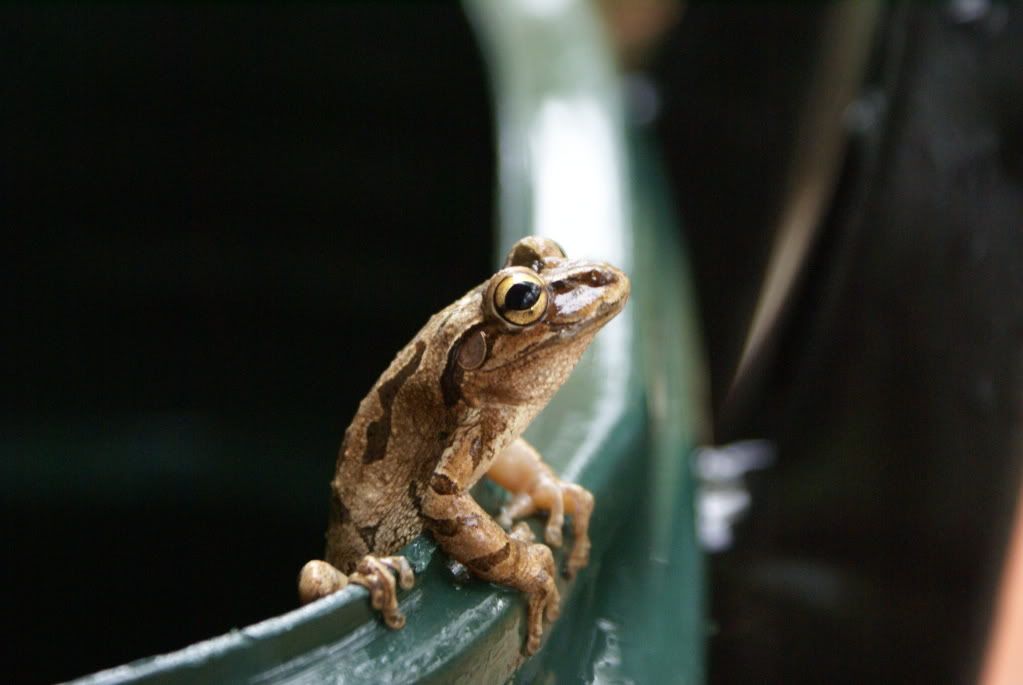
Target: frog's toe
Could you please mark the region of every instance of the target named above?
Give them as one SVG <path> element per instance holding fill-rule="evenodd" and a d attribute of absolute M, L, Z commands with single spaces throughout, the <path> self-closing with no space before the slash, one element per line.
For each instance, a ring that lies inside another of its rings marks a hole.
<path fill-rule="evenodd" d="M 543 632 L 543 623 L 545 619 L 550 622 L 556 620 L 560 614 L 560 594 L 555 583 L 553 555 L 548 547 L 542 544 L 531 544 L 528 549 L 534 571 L 532 586 L 528 591 L 527 636 L 524 652 L 528 655 L 534 654 L 539 648 Z"/>
<path fill-rule="evenodd" d="M 410 564 L 406 558 L 402 556 L 391 556 L 381 558 L 380 561 L 394 572 L 398 574 L 400 588 L 407 590 L 414 587 L 415 580 L 413 571 Z"/>
<path fill-rule="evenodd" d="M 545 540 L 547 544 L 553 547 L 560 547 L 563 543 L 563 533 L 560 527 L 548 525 L 545 530 Z"/>
<path fill-rule="evenodd" d="M 363 586 L 369 591 L 372 607 L 379 610 L 385 623 L 389 628 L 397 630 L 404 627 L 406 620 L 397 605 L 397 584 L 393 573 L 398 573 L 403 588 L 408 589 L 414 582 L 411 568 L 404 557 L 387 557 L 379 558 L 368 554 L 358 564 L 355 572 L 348 577 L 349 581 Z"/>
<path fill-rule="evenodd" d="M 579 570 L 587 566 L 589 561 L 589 552 L 590 548 L 589 541 L 586 539 L 585 544 L 576 546 L 573 550 L 566 564 L 564 572 L 564 577 L 569 580 L 575 577 Z"/>
<path fill-rule="evenodd" d="M 334 593 L 346 587 L 348 583 L 348 578 L 336 568 L 324 561 L 312 560 L 303 567 L 299 575 L 298 591 L 300 603 L 306 604 Z"/>
<path fill-rule="evenodd" d="M 525 652 L 527 656 L 535 653 L 539 648 L 543 634 L 543 626 L 544 620 L 551 622 L 557 619 L 560 614 L 560 597 L 551 577 L 549 586 L 532 596 L 529 601 L 527 621 L 527 638 L 525 646 Z"/>

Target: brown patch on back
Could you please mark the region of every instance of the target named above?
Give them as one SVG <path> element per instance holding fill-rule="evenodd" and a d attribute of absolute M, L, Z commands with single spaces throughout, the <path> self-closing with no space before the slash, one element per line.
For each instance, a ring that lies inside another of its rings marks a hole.
<path fill-rule="evenodd" d="M 379 525 L 371 525 L 373 526 L 358 527 L 358 533 L 362 538 L 370 552 L 372 553 L 376 551 L 375 543 Z"/>
<path fill-rule="evenodd" d="M 366 445 L 361 461 L 366 464 L 381 460 L 386 456 L 387 446 L 390 437 L 393 405 L 398 392 L 408 379 L 419 367 L 427 344 L 420 340 L 416 344 L 416 351 L 412 358 L 391 378 L 380 385 L 377 392 L 382 409 L 382 415 L 370 423 L 366 431 Z"/>
<path fill-rule="evenodd" d="M 332 519 L 340 523 L 345 523 L 351 520 L 350 512 L 341 499 L 340 496 L 335 493 L 330 499 L 330 503 Z"/>
<path fill-rule="evenodd" d="M 416 512 L 421 514 L 422 508 L 422 500 L 417 491 L 417 484 L 415 480 L 409 482 L 409 497 Z"/>

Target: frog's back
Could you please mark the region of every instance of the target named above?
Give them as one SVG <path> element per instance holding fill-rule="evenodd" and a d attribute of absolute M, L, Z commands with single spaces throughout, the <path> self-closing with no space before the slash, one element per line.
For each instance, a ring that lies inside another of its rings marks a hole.
<path fill-rule="evenodd" d="M 466 324 L 465 320 L 473 310 L 468 299 L 479 296 L 477 288 L 432 318 L 409 344 L 399 353 L 362 401 L 339 450 L 335 476 L 331 483 L 331 509 L 327 537 L 326 560 L 347 574 L 365 554 L 387 555 L 395 552 L 421 533 L 423 525 L 419 509 L 419 486 L 425 483 L 444 450 L 457 421 L 456 412 L 444 402 L 441 377 L 447 365 L 450 348 Z"/>

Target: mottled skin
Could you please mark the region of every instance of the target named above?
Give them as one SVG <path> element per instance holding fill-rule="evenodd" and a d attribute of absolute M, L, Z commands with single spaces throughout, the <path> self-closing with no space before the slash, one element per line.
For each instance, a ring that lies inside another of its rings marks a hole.
<path fill-rule="evenodd" d="M 587 526 L 593 498 L 579 486 L 560 482 L 519 435 L 560 387 L 599 328 L 623 308 L 629 292 L 629 281 L 621 271 L 602 263 L 567 260 L 555 242 L 529 237 L 514 245 L 504 269 L 431 318 L 389 366 L 360 405 L 342 443 L 331 488 L 331 509 L 325 559 L 308 563 L 300 575 L 300 597 L 306 602 L 335 591 L 350 581 L 366 585 L 389 626 L 400 627 L 405 622 L 397 607 L 391 570 L 398 572 L 405 588 L 413 582 L 406 560 L 391 555 L 427 529 L 445 552 L 482 579 L 508 585 L 525 593 L 529 603 L 526 653 L 538 649 L 544 617 L 552 621 L 560 611 L 552 553 L 546 545 L 533 542 L 525 526 L 509 534 L 473 500 L 468 490 L 493 467 L 493 479 L 518 495 L 502 517 L 504 524 L 538 509 L 553 511 L 545 539 L 558 546 L 563 512 L 573 515 L 575 539 L 567 570 L 569 576 L 587 563 L 589 544 Z"/>

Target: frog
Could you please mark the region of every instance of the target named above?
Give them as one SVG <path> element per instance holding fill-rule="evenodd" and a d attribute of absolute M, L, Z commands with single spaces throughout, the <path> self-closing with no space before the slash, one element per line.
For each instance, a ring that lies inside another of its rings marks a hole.
<path fill-rule="evenodd" d="M 556 621 L 561 609 L 552 548 L 562 546 L 565 515 L 572 518 L 572 543 L 562 574 L 569 579 L 588 564 L 590 551 L 589 524 L 594 507 L 594 495 L 576 483 L 563 482 L 521 434 L 570 374 L 598 331 L 625 307 L 631 283 L 623 271 L 605 262 L 569 259 L 559 245 L 547 237 L 529 236 L 513 244 L 502 267 L 491 277 L 430 318 L 381 375 L 361 403 L 342 440 L 330 486 L 330 507 L 324 559 L 308 561 L 299 574 L 299 601 L 309 603 L 354 584 L 364 586 L 387 627 L 399 630 L 406 622 L 397 602 L 397 588 L 412 588 L 415 576 L 407 559 L 396 552 L 424 532 L 431 534 L 442 551 L 477 578 L 519 590 L 527 599 L 525 652 L 527 656 L 538 651 L 546 622 Z M 472 497 L 471 488 L 485 476 L 506 490 L 511 497 L 495 519 Z M 537 542 L 523 518 L 547 512 L 544 542 Z"/>

